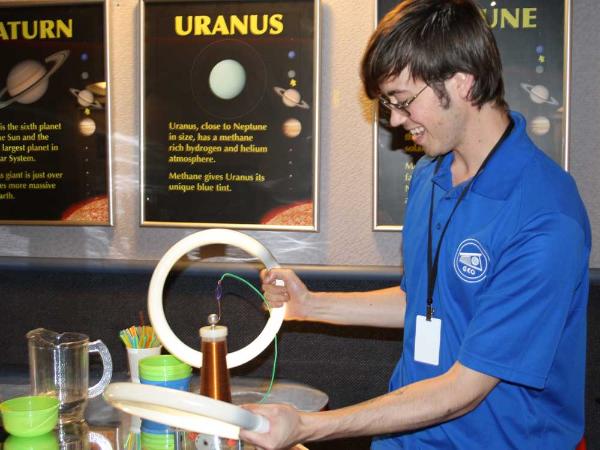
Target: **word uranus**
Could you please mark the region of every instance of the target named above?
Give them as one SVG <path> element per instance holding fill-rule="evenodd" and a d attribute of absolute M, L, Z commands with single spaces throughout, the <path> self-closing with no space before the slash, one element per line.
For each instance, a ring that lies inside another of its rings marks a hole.
<path fill-rule="evenodd" d="M 214 21 L 208 16 L 175 16 L 175 31 L 177 35 L 186 36 L 191 34 L 196 35 L 263 35 L 263 34 L 276 35 L 282 33 L 284 28 L 283 21 L 283 14 L 274 14 L 272 15 L 265 14 L 261 15 L 245 15 L 241 16 L 233 15 L 226 17 L 219 14 Z"/>

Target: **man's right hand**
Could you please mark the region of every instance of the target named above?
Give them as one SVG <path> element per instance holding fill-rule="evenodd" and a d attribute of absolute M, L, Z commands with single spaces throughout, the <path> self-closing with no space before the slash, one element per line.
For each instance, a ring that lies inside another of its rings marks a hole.
<path fill-rule="evenodd" d="M 396 286 L 365 292 L 320 292 L 310 291 L 291 269 L 278 268 L 261 271 L 262 286 L 265 296 L 271 307 L 280 307 L 286 305 L 285 320 L 313 321 L 341 325 L 353 325 L 400 328 L 404 326 L 404 317 L 406 304 L 405 295 L 400 286 Z M 276 283 L 277 279 L 284 283 Z"/>
<path fill-rule="evenodd" d="M 271 307 L 277 308 L 287 304 L 285 320 L 306 320 L 309 315 L 309 305 L 311 293 L 304 284 L 292 270 L 288 269 L 277 268 L 268 270 L 264 269 L 260 272 L 262 283 L 262 288 L 266 299 Z M 283 286 L 276 284 L 276 280 L 283 280 Z"/>

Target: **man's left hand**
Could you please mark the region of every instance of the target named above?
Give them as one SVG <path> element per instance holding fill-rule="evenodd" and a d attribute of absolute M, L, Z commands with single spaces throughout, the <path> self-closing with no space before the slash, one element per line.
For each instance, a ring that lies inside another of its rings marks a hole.
<path fill-rule="evenodd" d="M 250 443 L 264 450 L 269 450 L 288 449 L 299 441 L 299 432 L 302 428 L 301 423 L 301 415 L 295 408 L 289 405 L 279 404 L 260 405 L 254 404 L 251 404 L 242 406 L 247 410 L 260 415 L 268 419 L 270 426 L 268 433 L 258 433 L 245 430 L 240 430 L 240 439 Z"/>

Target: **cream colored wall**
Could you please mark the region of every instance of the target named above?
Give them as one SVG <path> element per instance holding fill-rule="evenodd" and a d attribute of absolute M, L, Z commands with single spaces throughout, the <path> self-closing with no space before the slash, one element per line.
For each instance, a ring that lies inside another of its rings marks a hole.
<path fill-rule="evenodd" d="M 321 114 L 320 229 L 319 233 L 277 232 L 247 232 L 263 241 L 281 263 L 341 265 L 399 265 L 400 232 L 372 232 L 372 191 L 373 179 L 372 146 L 373 138 L 369 105 L 362 97 L 358 69 L 362 51 L 374 24 L 375 0 L 321 0 Z M 115 223 L 113 228 L 0 226 L 0 256 L 58 257 L 156 260 L 174 243 L 196 229 L 143 228 L 139 226 L 139 155 L 138 10 L 138 0 L 108 0 L 110 11 L 110 78 L 112 101 L 112 128 Z M 600 91 L 597 86 L 600 69 L 600 48 L 595 30 L 600 20 L 600 10 L 596 0 L 572 0 L 570 108 L 571 112 L 570 141 L 570 171 L 576 179 L 591 219 L 594 243 L 600 239 L 600 167 L 598 129 L 600 117 Z M 590 267 L 600 268 L 600 246 L 594 244 Z"/>
<path fill-rule="evenodd" d="M 375 1 L 323 0 L 320 9 L 321 31 L 320 110 L 320 230 L 316 233 L 261 231 L 246 232 L 264 243 L 280 262 L 294 264 L 357 265 L 399 265 L 400 232 L 372 232 L 373 190 L 373 142 L 371 106 L 362 95 L 358 67 L 363 48 L 374 26 Z M 110 71 L 114 213 L 114 227 L 58 227 L 0 226 L 0 256 L 14 256 L 157 260 L 174 242 L 197 230 L 139 227 L 139 70 L 137 62 L 139 58 L 138 0 L 109 0 Z"/>

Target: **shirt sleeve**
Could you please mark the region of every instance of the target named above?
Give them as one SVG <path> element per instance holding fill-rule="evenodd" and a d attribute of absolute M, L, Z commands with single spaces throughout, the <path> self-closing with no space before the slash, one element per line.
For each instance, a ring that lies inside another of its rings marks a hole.
<path fill-rule="evenodd" d="M 475 313 L 468 327 L 458 357 L 463 365 L 503 380 L 540 389 L 544 386 L 571 309 L 577 308 L 575 292 L 582 279 L 588 256 L 584 232 L 579 224 L 571 218 L 562 214 L 552 213 L 537 216 L 524 226 L 506 245 L 502 253 L 498 255 L 484 293 L 479 297 Z"/>

